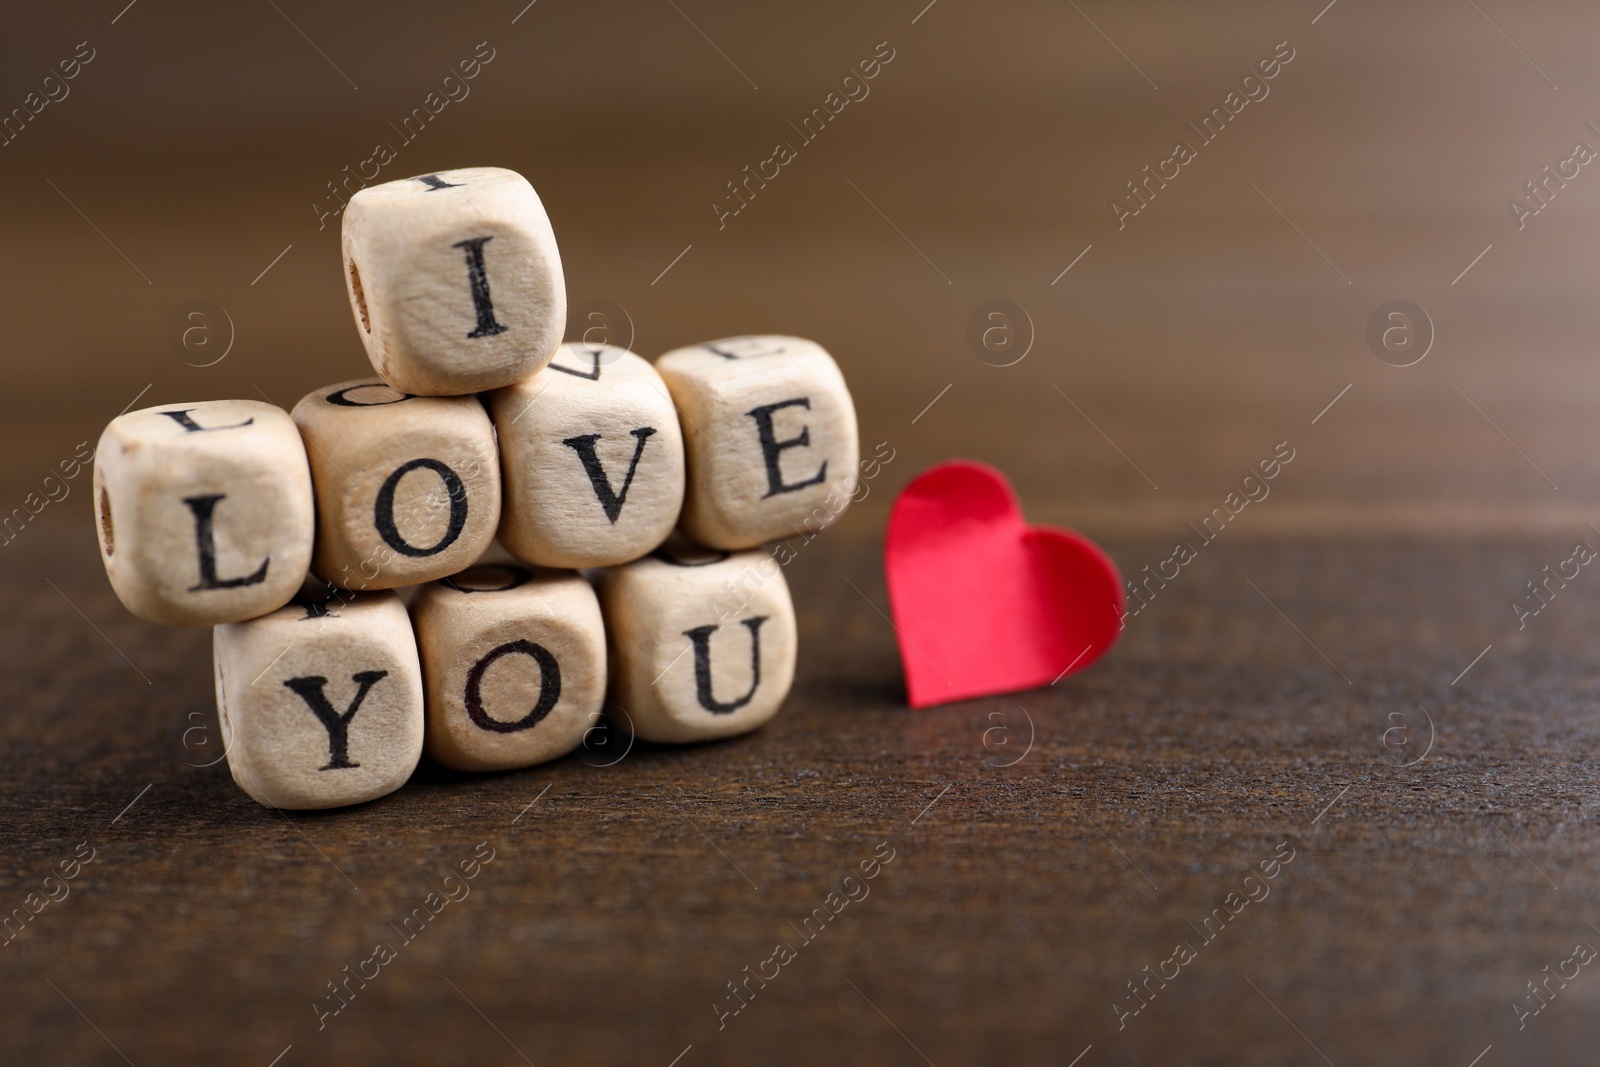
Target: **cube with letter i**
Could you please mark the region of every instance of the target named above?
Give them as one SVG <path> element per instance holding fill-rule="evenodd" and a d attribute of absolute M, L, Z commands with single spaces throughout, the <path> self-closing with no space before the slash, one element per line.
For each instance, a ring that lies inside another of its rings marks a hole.
<path fill-rule="evenodd" d="M 564 278 L 552 227 L 539 197 L 522 175 L 500 168 L 480 167 L 437 172 L 364 188 L 351 197 L 343 216 L 342 245 L 347 289 L 362 339 L 377 373 L 398 389 L 418 395 L 459 395 L 507 386 L 526 377 L 550 361 L 564 333 L 567 307 Z"/>
<path fill-rule="evenodd" d="M 263 615 L 284 605 L 299 589 L 309 564 L 313 529 L 312 484 L 305 451 L 290 416 L 275 406 L 245 399 L 167 405 L 127 413 L 111 421 L 99 439 L 94 466 L 95 510 L 101 557 L 115 592 L 130 612 L 153 621 L 178 625 L 210 625 Z"/>
<path fill-rule="evenodd" d="M 688 464 L 688 482 L 681 527 L 694 541 L 710 547 L 734 550 L 822 529 L 841 515 L 855 489 L 859 446 L 854 405 L 836 362 L 819 344 L 798 337 L 749 336 L 696 345 L 667 352 L 655 363 L 679 410 Z"/>

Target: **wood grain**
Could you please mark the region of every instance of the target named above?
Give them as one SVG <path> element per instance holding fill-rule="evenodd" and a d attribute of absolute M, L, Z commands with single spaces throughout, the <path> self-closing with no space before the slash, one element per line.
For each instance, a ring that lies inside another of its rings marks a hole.
<path fill-rule="evenodd" d="M 507 1038 L 534 1062 L 669 1061 L 689 1044 L 697 1061 L 918 1059 L 907 1038 L 935 1062 L 1068 1061 L 1088 1044 L 1103 1062 L 1314 1062 L 1316 1057 L 1274 1006 L 1333 1061 L 1467 1062 L 1489 1043 L 1510 1062 L 1547 1062 L 1595 1037 L 1581 977 L 1519 1034 L 1511 1002 L 1594 932 L 1591 791 L 1595 682 L 1587 635 L 1600 620 L 1592 597 L 1559 601 L 1523 636 L 1483 584 L 1527 574 L 1546 554 L 1537 547 L 1322 542 L 1218 543 L 1182 575 L 1097 670 L 1042 691 L 913 714 L 903 709 L 870 525 L 853 515 L 801 553 L 789 569 L 800 613 L 803 670 L 780 717 L 751 737 L 681 750 L 600 739 L 555 765 L 490 777 L 425 769 L 397 794 L 358 809 L 291 818 L 254 805 L 209 761 L 219 754 L 201 634 L 161 630 L 125 617 L 93 570 L 91 534 L 79 524 L 17 546 L 60 593 L 8 573 L 4 647 L 38 669 L 6 672 L 4 805 L 11 846 L 6 885 L 14 907 L 82 840 L 97 851 L 62 903 L 48 905 L 4 951 L 17 1062 L 61 1056 L 85 1063 L 115 1058 L 50 981 L 136 1063 L 188 1058 L 265 1063 L 290 1043 L 296 1055 L 434 1062 L 439 1048 L 515 1063 Z M 362 960 L 483 840 L 497 858 L 323 1030 L 313 1005 Z M 1209 945 L 1193 929 L 1285 841 L 1295 852 L 1262 902 L 1248 905 Z M 885 840 L 896 858 L 808 945 L 794 929 Z M 1119 1033 L 1113 1006 L 1181 941 L 1201 946 L 1197 959 Z M 783 941 L 798 957 L 720 1031 L 715 1006 Z M 1124 569 L 1161 550 L 1154 541 L 1110 545 Z M 1450 681 L 1490 642 L 1495 646 L 1453 687 Z"/>
<path fill-rule="evenodd" d="M 96 56 L 0 153 L 3 198 L 0 520 L 0 910 L 43 908 L 0 952 L 0 1060 L 19 1063 L 320 1062 L 1058 1064 L 1589 1064 L 1600 1029 L 1600 980 L 1584 965 L 1527 1024 L 1528 987 L 1600 938 L 1595 796 L 1600 598 L 1587 566 L 1520 629 L 1514 607 L 1600 523 L 1594 447 L 1598 184 L 1587 166 L 1520 228 L 1507 203 L 1592 133 L 1600 11 L 1577 3 L 1266 4 L 726 4 L 311 7 L 281 1 L 250 13 L 196 2 L 19 11 L 0 40 L 0 109 L 16 106 L 85 38 Z M 370 373 L 345 293 L 330 188 L 386 138 L 400 151 L 378 180 L 488 163 L 527 174 L 551 215 L 572 305 L 622 308 L 641 355 L 744 332 L 813 337 L 836 358 L 855 399 L 865 456 L 891 456 L 853 507 L 784 568 L 799 620 L 799 672 L 784 711 L 752 736 L 687 748 L 598 744 L 531 770 L 476 777 L 425 766 L 398 793 L 357 809 L 285 817 L 238 793 L 221 763 L 204 632 L 156 628 L 121 609 L 98 567 L 87 478 L 61 466 L 123 408 L 213 396 L 291 404 L 313 388 Z M 1129 576 L 1155 566 L 1281 441 L 1297 458 L 1137 615 L 1106 660 L 1048 690 L 912 714 L 904 708 L 878 557 L 887 502 L 916 472 L 958 454 L 1008 471 L 1030 516 L 1097 537 Z M 1122 230 L 1107 204 L 1285 39 L 1296 58 Z M 887 40 L 895 58 L 733 216 L 730 188 Z M 1437 330 L 1427 358 L 1403 369 L 1376 359 L 1364 335 L 1374 309 L 1395 298 L 1421 304 Z M 1026 312 L 1035 343 L 1013 367 L 982 360 L 967 338 L 975 311 L 1002 298 Z M 412 139 L 393 131 L 483 40 L 495 58 Z M 336 1016 L 328 984 L 367 968 L 380 940 L 395 954 Z M 1195 953 L 1136 1016 L 1128 985 L 1164 968 L 1182 942 Z M 795 953 L 736 1016 L 727 984 L 766 970 L 780 941 Z M 1294 854 L 1235 917 L 1227 902 L 1283 845 Z M 172 338 L 200 299 L 215 353 Z"/>

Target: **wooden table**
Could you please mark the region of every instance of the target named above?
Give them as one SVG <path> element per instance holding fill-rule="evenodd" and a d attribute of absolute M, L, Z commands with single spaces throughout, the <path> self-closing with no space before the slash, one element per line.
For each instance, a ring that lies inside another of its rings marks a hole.
<path fill-rule="evenodd" d="M 5 338 L 3 513 L 126 405 L 245 395 L 281 404 L 365 369 L 339 277 L 336 235 L 309 206 L 483 39 L 497 56 L 399 159 L 397 175 L 480 161 L 522 169 L 551 207 L 575 305 L 604 298 L 628 310 L 643 354 L 717 336 L 770 329 L 816 337 L 837 355 L 857 398 L 864 442 L 895 449 L 872 494 L 786 568 L 801 621 L 801 669 L 785 711 L 755 736 L 693 749 L 601 744 L 528 772 L 468 777 L 426 767 L 399 793 L 353 810 L 286 816 L 252 803 L 219 764 L 206 632 L 157 629 L 120 609 L 96 561 L 85 474 L 0 548 L 2 908 L 61 892 L 0 949 L 5 1062 L 440 1063 L 1180 1063 L 1593 1063 L 1600 981 L 1573 947 L 1600 944 L 1595 745 L 1600 741 L 1599 581 L 1585 569 L 1520 630 L 1513 605 L 1581 540 L 1600 547 L 1594 441 L 1599 181 L 1584 168 L 1520 229 L 1506 203 L 1598 122 L 1594 11 L 1573 5 L 1268 6 L 938 5 L 447 9 L 220 12 L 207 7 L 35 12 L 0 44 L 1 69 L 41 75 L 87 36 L 98 55 L 0 157 L 8 239 L 0 269 Z M 1280 441 L 1296 450 L 1280 479 L 1152 601 L 1094 669 L 1037 692 L 914 713 L 905 709 L 878 554 L 888 501 L 921 468 L 955 454 L 987 460 L 1010 473 L 1031 516 L 1096 536 L 1129 576 L 1158 563 Z M 1261 99 L 1120 230 L 1107 203 L 1284 39 L 1297 50 Z M 720 229 L 709 204 L 884 39 L 896 57 L 795 164 Z M 1368 317 L 1395 298 L 1422 305 L 1438 335 L 1425 359 L 1402 369 L 1367 348 Z M 1023 308 L 1036 338 L 1025 359 L 1000 368 L 968 346 L 970 316 L 995 298 Z M 214 302 L 221 361 L 169 341 L 172 318 L 197 298 Z M 402 921 L 485 841 L 470 894 L 403 936 Z M 383 941 L 395 956 L 343 1006 L 331 994 Z M 834 916 L 827 900 L 874 853 L 894 857 Z"/>

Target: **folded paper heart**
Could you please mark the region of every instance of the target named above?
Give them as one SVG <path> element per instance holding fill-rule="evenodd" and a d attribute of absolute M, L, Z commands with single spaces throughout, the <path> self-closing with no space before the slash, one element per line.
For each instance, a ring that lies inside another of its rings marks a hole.
<path fill-rule="evenodd" d="M 1070 530 L 1027 526 L 1008 480 L 997 470 L 973 461 L 957 460 L 935 466 L 912 481 L 896 499 L 887 528 L 885 547 L 886 578 L 911 707 L 923 707 L 1044 686 L 1091 664 L 1117 640 L 1124 604 L 1121 578 L 1113 562 L 1090 540 Z"/>

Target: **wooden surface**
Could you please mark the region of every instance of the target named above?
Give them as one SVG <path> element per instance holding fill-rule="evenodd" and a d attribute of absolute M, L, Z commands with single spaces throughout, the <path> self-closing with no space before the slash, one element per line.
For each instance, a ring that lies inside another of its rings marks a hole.
<path fill-rule="evenodd" d="M 1577 1064 L 1593 1062 L 1600 980 L 1587 965 L 1521 1030 L 1514 1007 L 1581 942 L 1598 945 L 1596 580 L 1587 567 L 1518 631 L 1524 585 L 1600 538 L 1594 446 L 1600 181 L 1585 167 L 1520 229 L 1507 203 L 1600 121 L 1596 10 L 1575 4 L 1225 4 L 565 5 L 319 9 L 283 1 L 254 10 L 142 3 L 29 11 L 0 41 L 6 108 L 87 37 L 97 56 L 0 156 L 3 513 L 56 489 L 43 480 L 125 405 L 246 396 L 287 406 L 315 387 L 368 374 L 342 286 L 335 226 L 317 229 L 318 197 L 486 38 L 497 55 L 383 176 L 489 163 L 523 171 L 551 211 L 574 309 L 602 299 L 626 310 L 642 354 L 745 331 L 814 336 L 836 356 L 859 405 L 864 453 L 893 450 L 870 495 L 787 567 L 801 626 L 798 680 L 786 709 L 755 736 L 694 749 L 599 746 L 530 772 L 468 777 L 428 767 L 394 796 L 353 810 L 286 817 L 252 803 L 227 776 L 212 706 L 208 633 L 145 625 L 116 604 L 95 552 L 86 473 L 0 547 L 0 904 L 17 909 L 85 841 L 95 857 L 0 954 L 0 1061 L 23 1063 L 674 1063 Z M 1010 473 L 1030 516 L 1095 536 L 1129 575 L 1155 566 L 1283 440 L 1297 457 L 1136 619 L 1105 661 L 1047 690 L 913 714 L 905 710 L 877 555 L 888 501 L 922 467 L 958 454 Z M 1121 231 L 1107 203 L 1285 39 L 1297 57 Z M 722 229 L 711 203 L 885 39 L 896 58 Z M 495 858 L 323 1029 L 315 1006 L 483 843 Z M 1372 311 L 1397 298 L 1426 308 L 1438 340 L 1415 367 L 1382 363 L 1363 338 Z M 966 340 L 974 310 L 999 298 L 1026 310 L 1037 340 L 1019 364 L 988 366 Z M 884 841 L 895 859 L 808 945 L 795 928 Z M 1211 943 L 1195 929 L 1285 842 L 1295 856 Z M 801 947 L 722 1030 L 715 1006 L 783 940 Z M 1198 954 L 1120 1030 L 1116 1006 L 1183 941 Z M 227 355 L 172 339 L 200 299 Z"/>
<path fill-rule="evenodd" d="M 1296 1027 L 1334 1062 L 1463 1063 L 1492 1043 L 1501 1062 L 1550 1063 L 1596 1038 L 1582 977 L 1519 1035 L 1509 1003 L 1593 932 L 1595 675 L 1589 636 L 1600 619 L 1592 596 L 1556 602 L 1523 643 L 1508 638 L 1504 606 L 1481 586 L 1517 578 L 1551 553 L 1525 546 L 1215 544 L 1097 669 L 1046 691 L 912 714 L 901 707 L 892 631 L 846 580 L 883 605 L 872 531 L 864 522 L 817 539 L 790 567 L 801 614 L 803 670 L 785 712 L 755 736 L 699 748 L 619 748 L 598 743 L 551 767 L 479 778 L 426 769 L 399 793 L 364 807 L 292 819 L 253 804 L 211 760 L 217 753 L 204 632 L 162 631 L 124 617 L 97 578 L 87 531 L 31 539 L 26 577 L 8 571 L 4 645 L 34 666 L 5 676 L 6 808 L 12 905 L 82 840 L 97 850 L 85 872 L 4 953 L 15 1062 L 116 1060 L 66 997 L 134 1062 L 268 1062 L 287 1045 L 307 1061 L 437 1062 L 441 1048 L 493 1062 L 560 1062 L 669 1062 L 688 1045 L 697 1062 L 920 1062 L 908 1039 L 935 1063 L 1066 1062 L 1089 1044 L 1097 1062 L 1320 1063 Z M 353 968 L 483 840 L 497 858 L 323 1031 L 312 1008 L 347 963 Z M 1123 1032 L 1112 1008 L 1145 965 L 1157 966 L 1283 841 L 1296 851 L 1263 902 L 1249 905 Z M 897 857 L 809 946 L 793 930 L 884 840 Z M 713 1006 L 782 940 L 800 945 L 797 959 L 720 1032 Z M 74 575 L 63 588 L 150 680 L 149 686 L 38 575 Z M 1155 542 L 1112 542 L 1125 566 L 1161 551 Z M 1426 760 L 1401 770 L 1427 742 L 1429 716 L 1438 730 Z M 1449 682 L 1490 641 L 1496 645 L 1454 688 Z"/>

